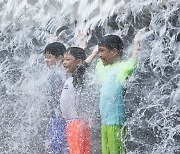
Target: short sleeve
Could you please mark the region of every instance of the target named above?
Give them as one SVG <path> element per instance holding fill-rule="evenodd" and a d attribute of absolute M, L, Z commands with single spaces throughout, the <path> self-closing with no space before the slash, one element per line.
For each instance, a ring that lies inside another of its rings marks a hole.
<path fill-rule="evenodd" d="M 131 58 L 126 61 L 122 61 L 115 63 L 111 65 L 108 65 L 104 66 L 102 61 L 100 59 L 98 62 L 96 66 L 96 69 L 99 76 L 101 80 L 104 80 L 106 78 L 107 74 L 110 70 L 113 70 L 119 77 L 120 82 L 123 83 L 128 76 L 132 74 L 136 67 L 136 59 Z"/>

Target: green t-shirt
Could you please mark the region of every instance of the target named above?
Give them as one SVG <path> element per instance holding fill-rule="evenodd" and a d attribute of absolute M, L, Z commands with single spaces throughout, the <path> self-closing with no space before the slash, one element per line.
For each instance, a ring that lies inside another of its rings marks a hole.
<path fill-rule="evenodd" d="M 106 75 L 106 73 L 111 69 L 115 69 L 118 71 L 116 72 L 119 77 L 120 83 L 122 84 L 125 80 L 133 71 L 136 67 L 136 59 L 132 58 L 128 59 L 127 61 L 123 61 L 117 62 L 111 65 L 108 65 L 104 66 L 102 61 L 101 60 L 100 58 L 96 66 L 96 69 L 102 81 L 104 81 L 106 78 L 107 73 Z"/>
<path fill-rule="evenodd" d="M 136 60 L 131 58 L 129 60 L 125 61 L 117 62 L 111 65 L 106 65 L 105 67 L 100 59 L 98 63 L 97 62 L 96 68 L 101 80 L 102 80 L 102 84 L 100 96 L 100 102 L 99 106 L 100 110 L 102 124 L 113 125 L 120 124 L 124 124 L 125 120 L 125 114 L 124 103 L 122 93 L 122 85 L 126 78 L 132 73 L 136 66 Z"/>

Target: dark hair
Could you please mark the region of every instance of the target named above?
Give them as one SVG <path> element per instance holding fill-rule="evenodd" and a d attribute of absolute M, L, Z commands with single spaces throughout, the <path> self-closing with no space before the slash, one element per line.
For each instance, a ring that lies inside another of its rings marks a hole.
<path fill-rule="evenodd" d="M 72 75 L 73 79 L 73 85 L 74 87 L 83 86 L 83 82 L 85 70 L 85 66 L 83 65 L 87 65 L 87 64 L 83 62 L 80 66 L 78 66 L 78 68 L 74 71 Z M 83 61 L 86 59 L 85 51 L 82 48 L 78 47 L 69 47 L 66 51 L 65 53 L 69 54 L 76 58 L 77 59 L 81 59 Z"/>
<path fill-rule="evenodd" d="M 48 53 L 53 55 L 57 57 L 61 55 L 63 56 L 63 55 L 66 50 L 65 46 L 61 43 L 59 42 L 55 42 L 48 44 L 45 48 L 45 54 Z"/>
<path fill-rule="evenodd" d="M 78 47 L 70 47 L 64 52 L 67 53 L 73 56 L 77 59 L 81 59 L 83 62 L 86 58 L 85 52 L 82 48 Z"/>
<path fill-rule="evenodd" d="M 107 35 L 103 37 L 102 37 L 99 42 L 98 45 L 101 46 L 107 47 L 107 48 L 111 50 L 115 48 L 116 49 L 118 50 L 120 56 L 122 56 L 123 52 L 122 50 L 123 48 L 123 42 L 121 38 L 119 36 L 115 35 Z"/>

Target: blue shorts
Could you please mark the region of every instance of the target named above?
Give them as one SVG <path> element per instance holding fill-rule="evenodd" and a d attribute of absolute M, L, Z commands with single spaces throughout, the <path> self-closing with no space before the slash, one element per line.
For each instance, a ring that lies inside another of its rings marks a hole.
<path fill-rule="evenodd" d="M 55 154 L 64 153 L 62 154 L 68 153 L 68 145 L 66 135 L 66 122 L 64 118 L 60 117 L 61 118 L 50 117 L 50 135 L 51 149 L 52 153 Z"/>

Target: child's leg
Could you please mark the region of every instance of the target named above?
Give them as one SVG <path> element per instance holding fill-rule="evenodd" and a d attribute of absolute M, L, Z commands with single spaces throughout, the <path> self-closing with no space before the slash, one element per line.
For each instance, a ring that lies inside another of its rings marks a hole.
<path fill-rule="evenodd" d="M 109 153 L 112 154 L 124 154 L 125 152 L 124 142 L 125 132 L 125 127 L 118 125 L 109 125 L 111 126 L 106 126 L 107 128 L 108 143 L 109 147 Z"/>
<path fill-rule="evenodd" d="M 59 147 L 61 151 L 61 153 L 66 154 L 68 153 L 68 146 L 66 134 L 66 122 L 64 118 L 60 117 L 59 117 L 57 121 L 57 132 L 58 130 L 57 135 L 57 142 L 59 143 Z"/>
<path fill-rule="evenodd" d="M 106 125 L 102 125 L 101 128 L 101 135 L 102 149 L 102 154 L 109 154 L 109 148 L 108 141 L 107 130 L 107 126 Z"/>
<path fill-rule="evenodd" d="M 70 154 L 90 154 L 90 135 L 88 123 L 84 121 L 80 120 L 72 120 L 74 121 L 67 122 L 67 129 L 66 127 L 67 132 L 67 136 L 69 148 Z"/>
<path fill-rule="evenodd" d="M 83 129 L 84 135 L 83 134 L 84 137 L 84 154 L 90 154 L 90 130 L 88 122 L 83 122 L 84 124 L 83 123 L 84 127 L 84 131 Z"/>
<path fill-rule="evenodd" d="M 56 129 L 57 131 L 56 126 L 56 118 L 54 117 L 50 117 L 50 133 L 49 131 L 50 138 L 51 152 L 52 153 L 54 154 L 58 152 L 56 138 L 57 140 L 56 136 L 57 138 L 57 133 Z"/>
<path fill-rule="evenodd" d="M 62 118 L 51 117 L 50 120 L 50 135 L 51 149 L 51 153 L 53 154 L 57 154 L 61 153 L 65 154 L 68 153 L 68 147 L 66 135 L 66 123 L 64 119 Z"/>

